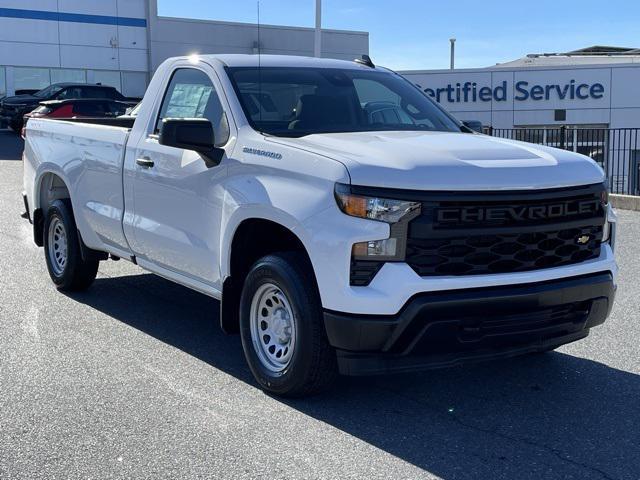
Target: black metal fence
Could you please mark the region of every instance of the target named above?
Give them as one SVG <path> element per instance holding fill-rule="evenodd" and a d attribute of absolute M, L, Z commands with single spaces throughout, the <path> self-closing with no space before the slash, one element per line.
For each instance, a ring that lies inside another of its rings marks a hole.
<path fill-rule="evenodd" d="M 577 128 L 561 126 L 557 128 L 529 128 L 497 129 L 489 127 L 485 133 L 496 137 L 512 139 L 564 149 L 587 155 L 596 161 L 606 172 L 611 193 L 633 195 L 640 195 L 640 129 L 624 128 L 615 129 L 609 128 Z"/>

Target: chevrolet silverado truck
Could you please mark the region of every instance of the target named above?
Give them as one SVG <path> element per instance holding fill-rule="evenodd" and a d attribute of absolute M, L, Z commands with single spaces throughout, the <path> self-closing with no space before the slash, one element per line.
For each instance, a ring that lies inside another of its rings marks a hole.
<path fill-rule="evenodd" d="M 79 120 L 30 119 L 27 126 L 24 159 L 24 200 L 36 244 L 43 247 L 49 273 L 57 289 L 69 291 L 87 289 L 95 280 L 100 260 L 128 259 L 148 271 L 220 300 L 219 321 L 224 332 L 240 334 L 247 363 L 261 388 L 283 397 L 311 394 L 329 386 L 337 374 L 358 375 L 411 371 L 544 352 L 583 338 L 606 320 L 615 298 L 617 268 L 614 256 L 616 215 L 609 204 L 604 172 L 593 160 L 577 153 L 477 134 L 457 121 L 405 78 L 366 59 L 353 62 L 303 57 L 219 55 L 172 58 L 158 68 L 138 109 L 126 118 Z"/>

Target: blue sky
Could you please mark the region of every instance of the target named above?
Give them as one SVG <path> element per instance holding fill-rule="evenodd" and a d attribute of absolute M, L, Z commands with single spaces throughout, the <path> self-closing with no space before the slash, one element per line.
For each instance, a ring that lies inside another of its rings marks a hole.
<path fill-rule="evenodd" d="M 395 69 L 416 69 L 449 68 L 449 37 L 457 37 L 457 67 L 482 67 L 518 58 L 528 53 L 567 51 L 596 44 L 640 47 L 640 2 L 629 0 L 579 0 L 539 0 L 524 2 L 499 0 L 493 1 L 469 0 L 323 0 L 323 28 L 360 30 L 370 32 L 370 52 L 374 62 Z M 248 22 L 255 22 L 257 18 L 256 0 L 159 0 L 159 14 L 169 16 Z M 262 23 L 287 25 L 314 26 L 314 0 L 260 0 Z"/>

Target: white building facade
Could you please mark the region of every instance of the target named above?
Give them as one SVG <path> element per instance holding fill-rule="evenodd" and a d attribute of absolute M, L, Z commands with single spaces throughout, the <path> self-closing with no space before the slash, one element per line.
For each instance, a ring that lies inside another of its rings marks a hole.
<path fill-rule="evenodd" d="M 162 61 L 171 56 L 199 53 L 269 53 L 303 55 L 313 55 L 314 29 L 263 25 L 258 33 L 258 25 L 160 17 L 157 8 L 157 0 L 0 0 L 0 97 L 25 89 L 40 89 L 57 82 L 76 82 L 101 83 L 115 86 L 126 96 L 141 97 L 154 70 Z M 353 59 L 369 52 L 369 38 L 366 32 L 322 30 L 323 57 Z"/>
<path fill-rule="evenodd" d="M 589 156 L 602 165 L 609 177 L 611 192 L 640 195 L 640 49 L 596 46 L 568 53 L 531 55 L 515 61 L 481 69 L 435 70 L 402 72 L 406 77 L 462 121 L 481 121 L 492 135 L 569 149 Z"/>
<path fill-rule="evenodd" d="M 449 111 L 461 120 L 477 120 L 496 129 L 556 127 L 560 125 L 583 127 L 614 128 L 640 128 L 640 50 L 611 47 L 591 47 L 583 50 L 561 54 L 531 55 L 526 58 L 488 68 L 471 69 L 410 71 L 403 73 L 408 79 L 417 84 L 431 97 L 437 100 Z"/>

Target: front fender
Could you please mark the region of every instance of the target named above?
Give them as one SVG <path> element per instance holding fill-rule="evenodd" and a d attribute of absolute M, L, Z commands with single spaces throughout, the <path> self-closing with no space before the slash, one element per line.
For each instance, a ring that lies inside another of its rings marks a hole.
<path fill-rule="evenodd" d="M 222 230 L 220 256 L 221 278 L 224 279 L 231 275 L 231 248 L 236 233 L 239 227 L 244 221 L 256 219 L 270 221 L 280 225 L 291 231 L 301 242 L 307 251 L 309 251 L 307 235 L 301 223 L 294 217 L 283 210 L 263 205 L 241 205 L 236 208 L 226 220 L 225 226 Z"/>

